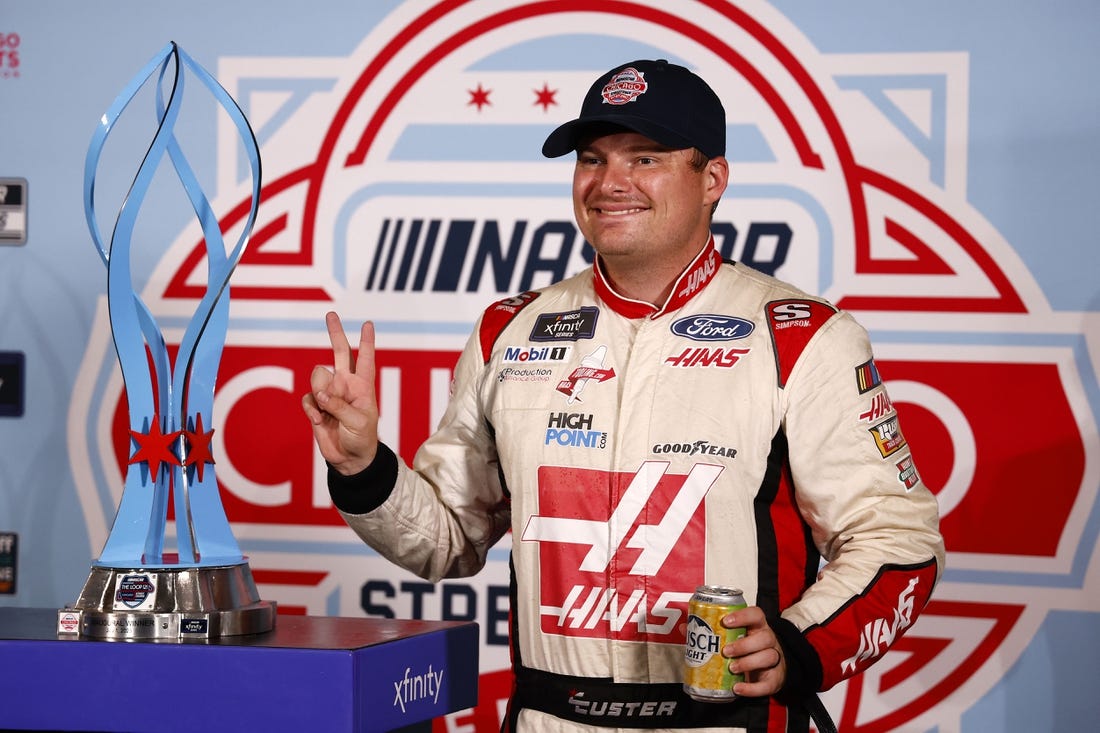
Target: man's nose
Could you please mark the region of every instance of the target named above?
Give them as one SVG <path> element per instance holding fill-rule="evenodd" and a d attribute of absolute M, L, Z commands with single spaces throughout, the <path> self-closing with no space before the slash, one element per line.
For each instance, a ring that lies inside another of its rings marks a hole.
<path fill-rule="evenodd" d="M 601 188 L 604 192 L 611 192 L 627 190 L 631 184 L 631 171 L 629 166 L 623 163 L 608 161 L 602 169 Z"/>

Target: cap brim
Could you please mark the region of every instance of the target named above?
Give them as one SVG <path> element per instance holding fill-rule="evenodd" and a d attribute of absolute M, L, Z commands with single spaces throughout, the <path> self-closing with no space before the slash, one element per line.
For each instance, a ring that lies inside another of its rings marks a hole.
<path fill-rule="evenodd" d="M 579 140 L 590 126 L 601 124 L 618 126 L 643 135 L 660 144 L 675 149 L 681 149 L 695 147 L 692 142 L 680 135 L 647 119 L 619 113 L 579 118 L 563 124 L 550 133 L 542 147 L 542 154 L 549 158 L 558 158 L 576 149 Z"/>

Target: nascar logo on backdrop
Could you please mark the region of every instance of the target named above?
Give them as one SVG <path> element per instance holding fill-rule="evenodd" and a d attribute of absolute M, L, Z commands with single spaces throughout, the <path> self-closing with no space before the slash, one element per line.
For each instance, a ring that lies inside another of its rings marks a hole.
<path fill-rule="evenodd" d="M 950 567 L 928 610 L 904 639 L 872 670 L 826 694 L 842 730 L 958 728 L 961 715 L 1001 679 L 1053 608 L 1097 609 L 1082 589 L 1096 572 L 1091 561 L 1097 530 L 1097 376 L 1078 317 L 1053 311 L 1011 247 L 966 199 L 968 59 L 964 53 L 820 54 L 791 22 L 766 3 L 685 3 L 672 12 L 645 3 L 593 2 L 404 4 L 371 30 L 350 58 L 221 58 L 215 74 L 244 107 L 260 140 L 267 184 L 253 241 L 234 275 L 233 307 L 217 394 L 214 450 L 225 506 L 263 594 L 300 613 L 473 618 L 483 624 L 482 705 L 450 721 L 496 731 L 507 684 L 507 539 L 476 578 L 431 586 L 399 572 L 363 548 L 332 510 L 300 402 L 312 365 L 330 360 L 321 315 L 336 308 L 353 334 L 362 318 L 377 321 L 383 435 L 407 460 L 443 413 L 453 363 L 477 315 L 490 302 L 571 275 L 592 260 L 572 219 L 569 160 L 545 161 L 538 151 L 549 128 L 574 116 L 592 79 L 623 60 L 662 57 L 698 70 L 727 102 L 732 184 L 715 217 L 715 233 L 724 254 L 780 276 L 852 310 L 871 331 L 877 360 L 925 481 L 940 497 Z M 108 338 L 104 304 L 85 353 L 70 419 L 70 448 L 94 554 L 107 536 L 125 461 L 121 381 Z M 143 296 L 178 344 L 185 312 L 203 290 L 200 231 L 183 231 L 161 261 Z M 231 234 L 243 221 L 246 177 L 227 121 L 218 130 L 218 210 Z M 1032 486 L 1064 486 L 1035 504 Z M 899 480 L 916 482 L 915 469 L 899 464 Z"/>

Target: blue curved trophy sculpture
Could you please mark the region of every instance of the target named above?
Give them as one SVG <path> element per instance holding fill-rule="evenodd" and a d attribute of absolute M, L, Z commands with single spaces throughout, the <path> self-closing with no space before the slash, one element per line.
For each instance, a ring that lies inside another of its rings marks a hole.
<path fill-rule="evenodd" d="M 131 449 L 123 493 L 109 537 L 76 604 L 59 611 L 58 633 L 110 638 L 200 639 L 268 631 L 275 625 L 275 603 L 260 600 L 248 564 L 233 535 L 220 498 L 211 446 L 214 387 L 228 325 L 229 279 L 246 246 L 256 219 L 260 190 L 260 162 L 257 142 L 243 112 L 214 78 L 173 42 L 162 48 L 128 84 L 101 119 L 85 158 L 84 205 L 89 231 L 107 270 L 109 316 L 128 401 Z M 202 228 L 207 254 L 207 289 L 186 329 L 173 363 L 156 320 L 137 292 L 131 270 L 131 247 L 137 218 L 156 171 L 167 156 Z M 174 135 L 188 72 L 210 92 L 237 127 L 250 162 L 253 186 L 250 212 L 238 239 L 228 251 L 216 216 Z M 154 75 L 157 128 L 115 221 L 108 246 L 104 244 L 95 211 L 95 182 L 101 153 L 116 121 L 138 92 Z M 164 551 L 169 501 L 174 508 L 177 552 Z"/>

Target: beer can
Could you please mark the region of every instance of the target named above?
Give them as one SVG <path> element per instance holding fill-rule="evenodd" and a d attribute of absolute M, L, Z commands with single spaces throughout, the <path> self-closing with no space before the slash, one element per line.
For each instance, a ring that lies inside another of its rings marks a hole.
<path fill-rule="evenodd" d="M 705 585 L 698 587 L 689 602 L 684 664 L 684 691 L 693 699 L 706 702 L 724 702 L 736 699 L 736 694 L 731 690 L 734 684 L 743 680 L 743 675 L 729 672 L 729 659 L 722 656 L 721 650 L 724 645 L 745 635 L 745 628 L 724 628 L 720 623 L 721 618 L 732 611 L 747 607 L 741 590 L 727 587 Z"/>

